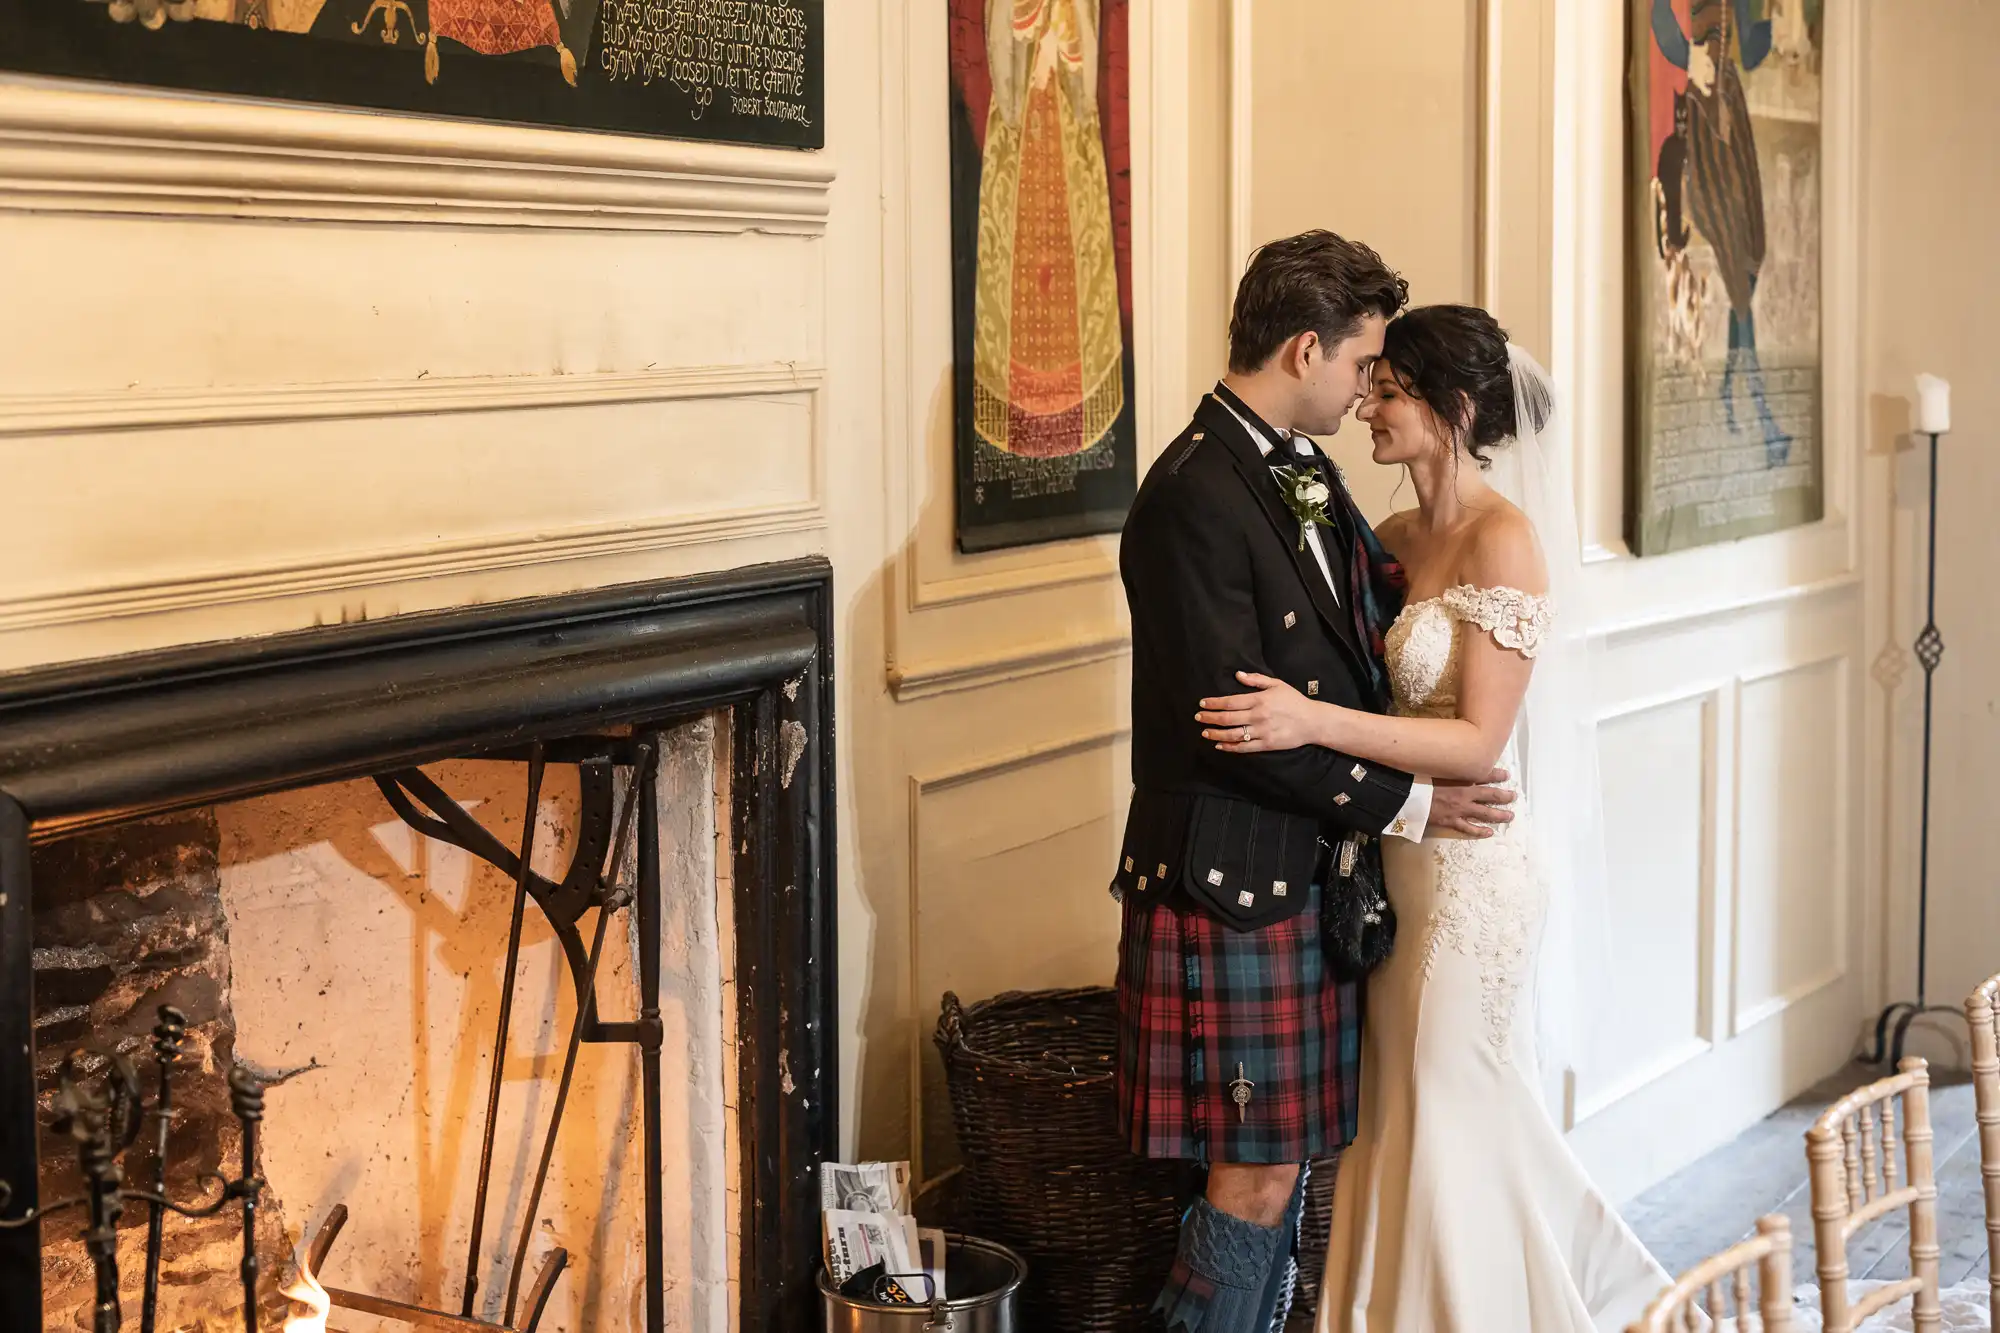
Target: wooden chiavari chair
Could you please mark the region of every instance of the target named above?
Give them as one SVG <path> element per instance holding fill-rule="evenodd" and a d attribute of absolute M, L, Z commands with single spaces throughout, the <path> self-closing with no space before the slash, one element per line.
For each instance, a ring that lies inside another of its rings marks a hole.
<path fill-rule="evenodd" d="M 1984 1192 L 1984 1207 L 1988 1240 L 1989 1296 L 1992 1327 L 2000 1330 L 2000 975 L 1995 975 L 1972 992 L 1964 1006 L 1971 1033 L 1972 1066 Z"/>
<path fill-rule="evenodd" d="M 1918 1057 L 1906 1057 L 1895 1074 L 1854 1091 L 1826 1111 L 1806 1133 L 1819 1288 L 1825 1333 L 1852 1333 L 1862 1321 L 1906 1298 L 1913 1298 L 1916 1333 L 1934 1333 L 1942 1326 L 1939 1299 L 1939 1247 L 1927 1063 Z M 1909 1210 L 1909 1253 L 1912 1276 L 1852 1299 L 1848 1290 L 1847 1243 L 1859 1229 L 1901 1207 Z M 1907 1171 L 1907 1184 L 1899 1180 L 1898 1145 Z M 1900 1133 L 1896 1123 L 1896 1103 L 1904 1105 Z"/>
<path fill-rule="evenodd" d="M 1690 1333 L 1700 1326 L 1696 1314 L 1706 1314 L 1711 1328 L 1746 1329 L 1744 1316 L 1755 1308 L 1763 1333 L 1789 1333 L 1792 1328 L 1792 1263 L 1790 1223 L 1786 1217 L 1773 1214 L 1757 1221 L 1757 1234 L 1704 1261 L 1680 1277 L 1627 1329 L 1627 1333 Z M 1757 1269 L 1757 1294 L 1753 1303 L 1750 1272 Z"/>

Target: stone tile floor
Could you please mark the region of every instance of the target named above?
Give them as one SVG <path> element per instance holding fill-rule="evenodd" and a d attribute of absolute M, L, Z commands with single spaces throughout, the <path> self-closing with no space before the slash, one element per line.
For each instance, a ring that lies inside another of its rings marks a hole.
<path fill-rule="evenodd" d="M 1759 1215 L 1783 1212 L 1793 1223 L 1795 1280 L 1811 1283 L 1815 1269 L 1804 1133 L 1815 1118 L 1839 1097 L 1879 1075 L 1875 1069 L 1855 1064 L 1817 1085 L 1778 1112 L 1624 1206 L 1624 1215 L 1669 1273 L 1678 1273 L 1751 1233 Z M 1987 1246 L 1972 1087 L 1963 1074 L 1934 1069 L 1932 1112 L 1942 1254 L 1941 1287 L 1985 1281 Z M 1908 1275 L 1907 1215 L 1898 1213 L 1885 1218 L 1856 1237 L 1849 1251 L 1851 1277 L 1893 1280 Z"/>
<path fill-rule="evenodd" d="M 1806 1286 L 1814 1282 L 1815 1262 L 1804 1139 L 1805 1130 L 1834 1101 L 1881 1074 L 1878 1069 L 1856 1064 L 1822 1081 L 1779 1111 L 1625 1205 L 1621 1213 L 1668 1271 L 1677 1275 L 1753 1232 L 1757 1217 L 1782 1211 L 1793 1223 L 1795 1283 Z M 1964 1073 L 1933 1069 L 1932 1114 L 1942 1256 L 1940 1287 L 1985 1282 L 1987 1249 L 1973 1091 Z M 1850 1275 L 1853 1280 L 1894 1280 L 1908 1275 L 1907 1214 L 1892 1214 L 1859 1235 L 1850 1246 Z M 1311 1322 L 1295 1317 L 1286 1333 L 1311 1333 Z"/>

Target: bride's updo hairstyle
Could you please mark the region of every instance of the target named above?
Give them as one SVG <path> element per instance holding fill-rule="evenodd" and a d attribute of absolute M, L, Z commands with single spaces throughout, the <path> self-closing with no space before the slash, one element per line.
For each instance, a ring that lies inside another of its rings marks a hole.
<path fill-rule="evenodd" d="M 1517 435 L 1521 428 L 1538 431 L 1546 425 L 1551 404 L 1540 398 L 1526 405 L 1531 419 L 1517 422 L 1514 382 L 1506 333 L 1487 310 L 1465 305 L 1430 305 L 1410 309 L 1387 325 L 1382 356 L 1405 391 L 1425 402 L 1483 469 L 1491 464 L 1491 451 Z"/>

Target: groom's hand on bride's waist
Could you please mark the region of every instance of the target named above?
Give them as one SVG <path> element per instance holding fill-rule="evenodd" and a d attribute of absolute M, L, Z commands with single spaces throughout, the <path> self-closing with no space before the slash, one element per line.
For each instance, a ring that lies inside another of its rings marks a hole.
<path fill-rule="evenodd" d="M 1510 807 L 1517 797 L 1513 791 L 1502 785 L 1511 777 L 1506 770 L 1496 769 L 1481 783 L 1435 781 L 1427 834 L 1451 833 L 1476 838 L 1491 837 L 1498 827 L 1515 818 Z"/>

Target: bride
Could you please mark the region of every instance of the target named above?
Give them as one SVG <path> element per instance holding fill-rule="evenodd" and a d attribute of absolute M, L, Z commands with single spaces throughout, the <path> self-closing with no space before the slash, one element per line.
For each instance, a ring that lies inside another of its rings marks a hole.
<path fill-rule="evenodd" d="M 1440 780 L 1482 780 L 1496 765 L 1523 776 L 1516 820 L 1482 840 L 1449 835 L 1383 841 L 1384 873 L 1398 928 L 1394 953 L 1367 981 L 1358 1136 L 1341 1156 L 1318 1326 L 1320 1333 L 1564 1333 L 1623 1329 L 1669 1279 L 1588 1179 L 1544 1107 L 1536 1059 L 1555 1055 L 1571 1002 L 1568 926 L 1601 877 L 1594 745 L 1585 729 L 1581 633 L 1557 630 L 1556 603 L 1574 598 L 1578 559 L 1572 496 L 1550 424 L 1553 396 L 1547 376 L 1482 309 L 1431 305 L 1391 322 L 1359 418 L 1370 427 L 1375 462 L 1407 467 L 1419 507 L 1390 516 L 1377 533 L 1408 579 L 1405 604 L 1383 637 L 1394 702 L 1390 717 L 1323 704 L 1270 677 L 1239 673 L 1251 693 L 1202 701 L 1203 736 L 1233 753 L 1321 745 Z"/>

